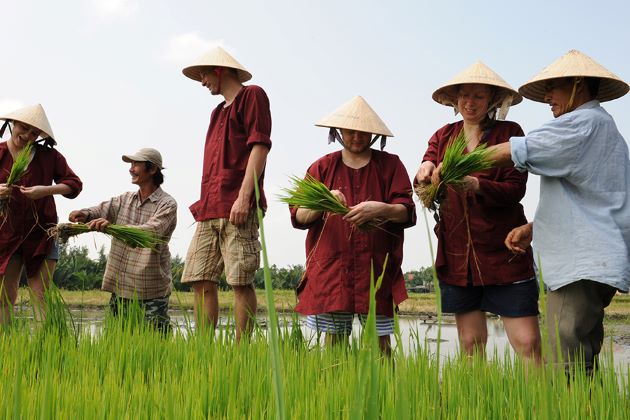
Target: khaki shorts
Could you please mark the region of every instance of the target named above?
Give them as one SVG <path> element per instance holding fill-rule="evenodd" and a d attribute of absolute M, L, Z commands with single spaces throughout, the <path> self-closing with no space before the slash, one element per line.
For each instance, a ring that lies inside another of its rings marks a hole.
<path fill-rule="evenodd" d="M 196 231 L 193 237 L 187 254 L 181 281 L 186 284 L 198 281 L 210 281 L 218 283 L 221 273 L 225 270 L 226 278 L 229 285 L 234 286 L 247 286 L 253 284 L 255 271 L 260 267 L 260 255 L 261 245 L 258 239 L 258 222 L 256 214 L 252 212 L 245 223 L 239 226 L 235 226 L 226 218 L 211 219 L 197 223 Z"/>

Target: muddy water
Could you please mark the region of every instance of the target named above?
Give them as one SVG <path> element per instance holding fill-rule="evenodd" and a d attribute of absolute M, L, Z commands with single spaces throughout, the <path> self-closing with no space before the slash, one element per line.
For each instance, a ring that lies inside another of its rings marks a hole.
<path fill-rule="evenodd" d="M 400 325 L 403 349 L 407 355 L 419 347 L 426 348 L 434 355 L 438 349 L 438 333 L 440 337 L 440 346 L 439 351 L 442 357 L 454 357 L 459 351 L 456 326 L 451 323 L 443 323 L 440 330 L 434 318 L 426 319 L 416 317 L 400 316 Z M 607 329 L 613 332 L 613 336 L 606 338 L 604 351 L 613 351 L 615 366 L 621 366 L 625 372 L 630 366 L 630 341 L 626 335 L 630 332 L 613 326 Z M 487 354 L 489 359 L 497 358 L 501 361 L 507 352 L 512 357 L 514 353 L 511 348 L 501 321 L 497 319 L 488 319 L 488 335 Z M 97 309 L 82 310 L 72 309 L 74 322 L 82 328 L 80 329 L 96 336 L 100 331 L 105 312 Z M 173 311 L 169 311 L 172 322 L 182 334 L 186 335 L 190 327 L 194 328 L 194 319 L 192 311 Z M 306 327 L 304 318 L 300 317 L 297 321 L 304 336 L 310 343 L 316 343 L 317 338 L 313 331 Z M 293 325 L 294 319 L 289 315 L 281 313 L 280 318 L 281 327 Z M 230 328 L 233 320 L 227 317 L 221 316 L 219 322 L 219 328 Z M 353 330 L 353 335 L 358 338 L 361 328 L 359 322 L 355 319 Z M 266 317 L 258 317 L 258 323 L 264 328 L 266 324 Z M 320 340 L 323 344 L 323 336 Z"/>

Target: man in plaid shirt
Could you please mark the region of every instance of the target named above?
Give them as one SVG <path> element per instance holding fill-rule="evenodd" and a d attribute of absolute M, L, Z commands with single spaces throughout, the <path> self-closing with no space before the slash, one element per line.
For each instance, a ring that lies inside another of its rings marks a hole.
<path fill-rule="evenodd" d="M 114 315 L 123 314 L 129 303 L 136 299 L 144 310 L 147 322 L 164 332 L 169 330 L 168 301 L 172 290 L 171 269 L 171 258 L 168 242 L 176 226 L 177 203 L 171 196 L 162 190 L 160 186 L 164 179 L 161 153 L 151 148 L 144 148 L 134 154 L 122 156 L 123 161 L 130 163 L 131 182 L 140 188 L 136 191 L 130 191 L 101 203 L 93 207 L 72 211 L 69 216 L 69 221 L 86 223 L 94 230 L 102 231 L 110 224 L 129 225 L 154 232 L 164 239 L 164 243 L 157 246 L 156 250 L 129 247 L 119 240 L 113 238 L 102 284 L 102 290 L 111 292 L 110 307 Z"/>

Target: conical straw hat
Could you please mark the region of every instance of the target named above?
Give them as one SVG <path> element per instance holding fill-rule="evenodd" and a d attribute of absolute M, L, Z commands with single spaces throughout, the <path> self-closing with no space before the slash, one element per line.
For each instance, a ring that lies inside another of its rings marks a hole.
<path fill-rule="evenodd" d="M 478 61 L 457 75 L 447 83 L 435 91 L 432 96 L 433 100 L 441 104 L 449 106 L 456 106 L 458 89 L 459 85 L 464 84 L 485 84 L 499 89 L 499 93 L 495 97 L 491 107 L 495 107 L 501 105 L 506 98 L 511 97 L 510 105 L 516 105 L 522 101 L 522 96 L 496 73 L 480 61 Z"/>
<path fill-rule="evenodd" d="M 546 92 L 545 86 L 547 81 L 551 79 L 569 77 L 595 77 L 600 78 L 600 84 L 598 93 L 596 98 L 601 102 L 616 99 L 626 94 L 630 89 L 627 83 L 588 56 L 576 50 L 571 50 L 553 63 L 545 68 L 529 81 L 519 88 L 519 92 L 524 96 L 529 99 L 540 102 L 545 102 L 544 99 Z"/>
<path fill-rule="evenodd" d="M 382 135 L 392 137 L 393 135 L 386 125 L 369 105 L 361 96 L 358 96 L 346 103 L 329 115 L 316 123 L 315 126 L 355 130 L 378 135 Z"/>
<path fill-rule="evenodd" d="M 28 124 L 40 130 L 44 134 L 40 137 L 49 137 L 54 139 L 53 131 L 43 108 L 39 103 L 35 105 L 29 106 L 19 109 L 7 114 L 0 116 L 0 120 L 6 120 L 17 121 Z"/>
<path fill-rule="evenodd" d="M 201 76 L 200 71 L 209 66 L 213 66 L 226 67 L 236 69 L 239 81 L 244 82 L 250 80 L 253 76 L 242 65 L 223 49 L 217 46 L 200 57 L 191 64 L 183 69 L 182 71 L 185 76 L 197 81 L 201 81 Z"/>

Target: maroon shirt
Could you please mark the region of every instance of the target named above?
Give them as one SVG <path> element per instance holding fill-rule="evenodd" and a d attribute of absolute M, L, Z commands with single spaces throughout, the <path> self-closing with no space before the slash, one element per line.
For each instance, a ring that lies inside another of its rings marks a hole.
<path fill-rule="evenodd" d="M 13 187 L 6 218 L 0 229 L 0 273 L 4 274 L 8 263 L 12 255 L 19 251 L 25 264 L 28 276 L 32 276 L 38 270 L 51 249 L 54 241 L 48 238 L 46 229 L 56 224 L 58 220 L 53 196 L 49 196 L 36 200 L 27 199 L 18 188 Z M 27 172 L 18 184 L 24 186 L 34 186 L 38 185 L 49 186 L 53 184 L 67 184 L 72 190 L 71 194 L 63 195 L 67 198 L 75 198 L 80 192 L 82 188 L 82 182 L 67 164 L 65 158 L 56 150 L 39 145 L 35 145 L 35 153 Z M 0 147 L 0 183 L 5 183 L 13 163 L 13 158 L 10 153 L 7 142 L 1 142 Z"/>
<path fill-rule="evenodd" d="M 219 104 L 212 113 L 205 144 L 200 199 L 189 207 L 196 222 L 216 218 L 229 218 L 231 209 L 238 195 L 243 179 L 252 147 L 258 143 L 271 148 L 271 117 L 268 97 L 262 88 L 253 85 L 243 87 L 229 106 L 225 107 L 225 101 Z M 267 207 L 263 188 L 264 172 L 259 175 L 260 205 L 263 210 Z M 252 198 L 251 206 L 255 206 L 255 199 Z"/>
<path fill-rule="evenodd" d="M 440 207 L 439 214 L 440 220 L 435 229 L 438 239 L 438 247 L 436 259 L 436 267 L 439 279 L 446 283 L 459 286 L 466 286 L 470 278 L 475 286 L 513 283 L 534 277 L 531 247 L 525 255 L 515 255 L 505 247 L 504 241 L 508 233 L 514 228 L 527 223 L 520 201 L 523 197 L 526 189 L 527 173 L 522 173 L 513 168 L 494 168 L 473 174 L 479 179 L 480 195 L 472 192 L 458 193 L 452 189 L 448 190 L 446 200 Z M 437 165 L 442 161 L 448 141 L 457 135 L 463 127 L 463 120 L 443 127 L 429 139 L 429 146 L 422 161 L 430 161 Z M 484 131 L 481 142 L 491 146 L 508 141 L 511 136 L 523 136 L 523 131 L 518 124 L 508 121 L 496 121 L 492 127 Z"/>
<path fill-rule="evenodd" d="M 308 229 L 306 241 L 306 253 L 307 257 L 305 275 L 298 289 L 299 301 L 295 309 L 302 314 L 308 315 L 339 311 L 367 314 L 369 307 L 369 298 L 371 267 L 374 267 L 375 279 L 381 274 L 386 255 L 389 254 L 386 270 L 382 285 L 376 295 L 376 313 L 393 317 L 393 307 L 408 298 L 401 268 L 403 252 L 404 229 L 414 225 L 416 221 L 415 206 L 412 199 L 410 179 L 398 156 L 379 151 L 372 150 L 370 162 L 360 169 L 353 169 L 343 164 L 341 151 L 326 155 L 310 166 L 308 173 L 325 184 L 331 190 L 338 189 L 346 196 L 348 206 L 352 206 L 364 201 L 377 201 L 406 206 L 409 212 L 409 222 L 402 224 L 388 222 L 379 229 L 360 230 L 337 215 L 331 215 L 324 220 L 320 219 L 308 225 L 300 224 L 296 219 L 296 209 L 291 209 L 292 226 L 301 229 Z"/>

